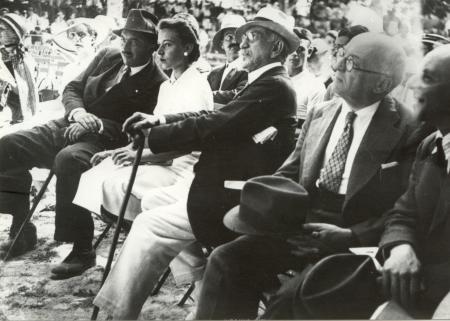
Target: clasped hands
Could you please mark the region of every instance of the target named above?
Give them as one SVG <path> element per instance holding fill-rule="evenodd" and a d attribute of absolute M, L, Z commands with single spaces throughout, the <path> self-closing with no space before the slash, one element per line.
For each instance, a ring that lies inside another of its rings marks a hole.
<path fill-rule="evenodd" d="M 100 119 L 96 116 L 90 113 L 83 111 L 78 111 L 73 116 L 74 123 L 70 124 L 68 128 L 64 131 L 64 137 L 68 142 L 73 143 L 77 142 L 81 137 L 89 133 L 99 133 L 102 127 L 102 123 Z"/>

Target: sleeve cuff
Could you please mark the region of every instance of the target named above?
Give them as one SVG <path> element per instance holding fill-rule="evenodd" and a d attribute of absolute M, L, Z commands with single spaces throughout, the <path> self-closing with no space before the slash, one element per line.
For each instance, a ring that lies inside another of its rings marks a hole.
<path fill-rule="evenodd" d="M 76 113 L 81 112 L 86 112 L 85 108 L 81 107 L 77 108 L 76 108 L 70 111 L 68 118 L 69 123 L 70 122 L 73 122 L 74 120 L 73 118 Z"/>
<path fill-rule="evenodd" d="M 163 125 L 167 123 L 166 118 L 163 116 L 159 116 L 159 125 Z"/>

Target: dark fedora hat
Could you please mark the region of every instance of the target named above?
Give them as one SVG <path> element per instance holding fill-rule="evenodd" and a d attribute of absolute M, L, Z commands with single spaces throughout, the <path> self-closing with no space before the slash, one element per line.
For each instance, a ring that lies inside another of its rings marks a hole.
<path fill-rule="evenodd" d="M 306 213 L 309 207 L 309 197 L 307 191 L 300 185 L 290 179 L 278 176 L 261 176 L 250 179 L 246 182 L 241 193 L 240 204 L 229 211 L 224 218 L 224 223 L 229 229 L 238 233 L 252 235 L 279 235 L 297 233 L 300 231 L 305 219 Z"/>
<path fill-rule="evenodd" d="M 122 29 L 114 30 L 113 33 L 120 36 L 123 30 L 127 30 L 141 32 L 155 35 L 157 34 L 156 27 L 158 23 L 158 18 L 149 12 L 145 10 L 141 9 L 131 9 L 128 14 L 127 19 L 125 25 Z"/>
<path fill-rule="evenodd" d="M 368 319 L 376 309 L 383 301 L 382 297 L 379 293 L 377 279 L 380 275 L 376 268 L 372 258 L 366 255 L 342 254 L 336 254 L 324 258 L 314 265 L 305 276 L 304 280 L 297 289 L 293 304 L 294 316 L 304 315 L 303 308 L 314 318 L 331 319 Z"/>

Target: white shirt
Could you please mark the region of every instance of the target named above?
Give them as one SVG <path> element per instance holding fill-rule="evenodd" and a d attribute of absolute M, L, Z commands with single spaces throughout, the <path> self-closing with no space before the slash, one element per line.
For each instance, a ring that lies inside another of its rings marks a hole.
<path fill-rule="evenodd" d="M 173 72 L 170 78 L 161 84 L 158 96 L 158 101 L 153 113 L 156 115 L 172 114 L 182 112 L 206 110 L 213 110 L 214 104 L 212 91 L 206 77 L 199 72 L 192 64 L 189 68 L 184 71 L 182 75 L 177 79 L 174 79 Z"/>
<path fill-rule="evenodd" d="M 340 113 L 337 119 L 333 129 L 327 146 L 325 152 L 324 162 L 322 167 L 325 165 L 331 156 L 345 128 L 346 116 L 348 112 L 354 111 L 357 115 L 353 123 L 353 138 L 348 152 L 344 171 L 338 193 L 341 194 L 346 194 L 348 182 L 355 157 L 362 140 L 373 117 L 378 108 L 380 101 L 356 111 L 351 108 L 345 101 L 343 101 Z"/>
<path fill-rule="evenodd" d="M 324 83 L 321 81 L 312 73 L 306 69 L 300 73 L 296 75 L 291 77 L 294 89 L 296 93 L 297 99 L 297 117 L 300 119 L 305 119 L 308 111 L 315 105 L 323 101 L 326 90 Z"/>
<path fill-rule="evenodd" d="M 447 173 L 450 173 L 450 133 L 444 136 L 441 132 L 441 131 L 438 130 L 436 135 L 436 139 L 441 138 L 442 140 L 442 147 L 444 152 L 444 156 L 447 162 Z M 435 147 L 432 152 L 432 154 L 436 153 L 437 152 L 437 148 Z"/>
<path fill-rule="evenodd" d="M 248 73 L 248 80 L 247 85 L 249 85 L 255 81 L 258 78 L 265 72 L 269 70 L 282 65 L 280 62 L 274 62 L 276 63 L 271 63 L 261 67 L 253 71 Z"/>

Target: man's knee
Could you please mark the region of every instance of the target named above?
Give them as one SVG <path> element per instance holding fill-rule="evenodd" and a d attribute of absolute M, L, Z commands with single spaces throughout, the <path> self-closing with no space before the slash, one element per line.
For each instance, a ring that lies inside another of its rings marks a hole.
<path fill-rule="evenodd" d="M 14 160 L 14 155 L 18 154 L 17 153 L 16 150 L 18 150 L 19 146 L 19 141 L 18 136 L 13 133 L 14 134 L 9 134 L 4 136 L 0 138 L 0 171 L 4 171 L 9 169 L 5 168 L 9 162 L 13 162 Z"/>
<path fill-rule="evenodd" d="M 69 147 L 61 150 L 56 156 L 54 162 L 54 170 L 57 175 L 63 173 L 63 174 L 72 173 L 72 174 L 79 173 L 85 171 L 88 167 L 86 163 L 86 160 L 82 158 L 74 148 Z"/>

